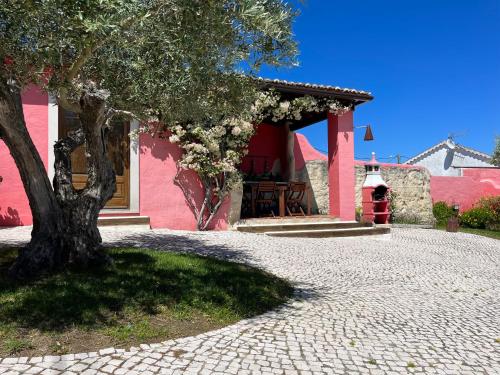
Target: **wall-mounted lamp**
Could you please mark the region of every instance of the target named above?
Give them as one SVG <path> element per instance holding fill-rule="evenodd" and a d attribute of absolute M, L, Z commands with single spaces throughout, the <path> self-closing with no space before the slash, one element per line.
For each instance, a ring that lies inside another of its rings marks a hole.
<path fill-rule="evenodd" d="M 369 125 L 364 125 L 362 126 L 356 126 L 355 128 L 357 129 L 362 128 L 366 128 L 366 129 L 364 137 L 364 141 L 373 141 L 374 139 L 373 132 L 372 134 L 371 126 Z"/>

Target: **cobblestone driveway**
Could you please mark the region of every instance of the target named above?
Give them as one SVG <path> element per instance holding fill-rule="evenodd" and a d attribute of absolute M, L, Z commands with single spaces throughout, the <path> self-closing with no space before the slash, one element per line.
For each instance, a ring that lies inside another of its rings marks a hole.
<path fill-rule="evenodd" d="M 280 309 L 220 330 L 196 336 L 128 350 L 108 349 L 95 353 L 37 358 L 4 359 L 0 365 L 0 373 L 85 374 L 105 373 L 128 374 L 172 373 L 177 374 L 384 374 L 424 373 L 437 374 L 500 374 L 500 241 L 466 234 L 453 234 L 429 230 L 394 230 L 390 237 L 378 237 L 327 239 L 289 239 L 228 232 L 206 233 L 120 231 L 108 229 L 102 232 L 105 243 L 202 253 L 257 265 L 292 281 L 297 289 L 296 298 Z M 0 244 L 15 244 L 29 238 L 26 228 L 0 230 Z"/>

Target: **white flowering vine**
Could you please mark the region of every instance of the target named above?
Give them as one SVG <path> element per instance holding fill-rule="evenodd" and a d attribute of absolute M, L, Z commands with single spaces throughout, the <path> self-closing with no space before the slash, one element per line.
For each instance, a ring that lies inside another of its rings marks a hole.
<path fill-rule="evenodd" d="M 264 121 L 269 122 L 279 122 L 285 120 L 297 121 L 302 119 L 303 114 L 314 112 L 318 113 L 327 111 L 339 115 L 348 111 L 352 108 L 334 99 L 318 98 L 308 95 L 290 99 L 282 99 L 279 94 L 274 91 L 261 91 L 249 112 L 243 113 L 238 117 L 224 117 L 218 120 L 208 119 L 203 122 L 183 124 L 177 123 L 165 126 L 166 132 L 162 134 L 170 142 L 179 146 L 184 151 L 178 162 L 179 169 L 174 181 L 182 188 L 187 199 L 192 196 L 179 179 L 179 173 L 183 170 L 192 170 L 198 175 L 203 186 L 204 196 L 201 207 L 191 199 L 190 205 L 195 213 L 198 230 L 206 230 L 217 213 L 224 200 L 235 186 L 241 182 L 241 174 L 238 168 L 248 151 L 248 145 L 256 126 Z"/>
<path fill-rule="evenodd" d="M 328 111 L 337 115 L 343 114 L 350 110 L 352 106 L 343 104 L 336 99 L 326 98 L 319 98 L 309 95 L 302 96 L 291 99 L 282 99 L 279 94 L 273 91 L 260 92 L 255 104 L 252 108 L 252 112 L 264 119 L 268 119 L 274 122 L 278 122 L 284 120 L 295 120 L 297 121 L 302 119 L 303 114 L 313 112 L 320 113 Z"/>

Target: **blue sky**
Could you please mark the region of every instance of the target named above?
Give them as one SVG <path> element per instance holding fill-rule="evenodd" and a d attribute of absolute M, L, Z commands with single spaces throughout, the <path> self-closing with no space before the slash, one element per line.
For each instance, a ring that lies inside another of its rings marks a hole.
<path fill-rule="evenodd" d="M 487 153 L 493 151 L 495 135 L 500 135 L 500 0 L 362 0 L 355 1 L 325 0 L 307 0 L 293 28 L 300 45 L 299 68 L 277 70 L 265 69 L 260 74 L 265 77 L 324 84 L 328 84 L 371 91 L 375 97 L 373 101 L 359 106 L 355 113 L 355 125 L 371 124 L 376 140 L 371 142 L 362 142 L 364 128 L 356 131 L 355 152 L 356 158 L 367 158 L 373 150 L 384 161 L 389 161 L 388 157 L 398 154 L 408 157 L 413 156 L 447 137 L 449 133 L 458 133 L 457 142 Z M 326 123 L 319 123 L 302 130 L 316 148 L 327 150 Z"/>

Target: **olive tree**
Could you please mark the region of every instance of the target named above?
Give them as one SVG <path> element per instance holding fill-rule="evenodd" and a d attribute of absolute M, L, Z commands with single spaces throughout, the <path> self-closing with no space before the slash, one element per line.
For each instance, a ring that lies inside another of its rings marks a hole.
<path fill-rule="evenodd" d="M 54 270 L 66 265 L 84 266 L 107 260 L 100 248 L 101 240 L 97 225 L 98 215 L 115 190 L 115 174 L 105 152 L 103 130 L 110 125 L 114 116 L 133 116 L 147 123 L 197 121 L 250 105 L 253 90 L 251 81 L 246 77 L 257 71 L 262 64 L 280 65 L 293 63 L 295 54 L 295 44 L 292 39 L 291 25 L 295 12 L 289 4 L 279 0 L 98 0 L 73 1 L 52 0 L 7 0 L 0 4 L 0 127 L 0 136 L 9 149 L 17 165 L 29 200 L 33 218 L 33 228 L 31 242 L 22 249 L 11 271 L 14 276 L 26 277 Z M 39 155 L 27 130 L 22 109 L 21 94 L 24 87 L 35 83 L 55 96 L 60 106 L 78 114 L 82 126 L 55 144 L 55 175 L 52 187 Z M 72 186 L 71 154 L 79 145 L 85 145 L 88 180 L 85 187 L 79 191 Z"/>

